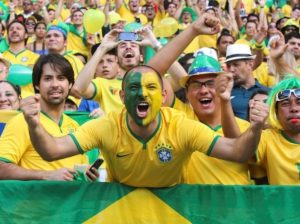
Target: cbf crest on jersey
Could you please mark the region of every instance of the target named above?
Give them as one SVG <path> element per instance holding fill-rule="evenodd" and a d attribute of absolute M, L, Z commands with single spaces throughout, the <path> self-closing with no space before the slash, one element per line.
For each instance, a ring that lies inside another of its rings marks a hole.
<path fill-rule="evenodd" d="M 165 144 L 160 144 L 155 147 L 156 149 L 156 154 L 158 158 L 158 160 L 164 163 L 170 162 L 173 159 L 172 146 Z"/>

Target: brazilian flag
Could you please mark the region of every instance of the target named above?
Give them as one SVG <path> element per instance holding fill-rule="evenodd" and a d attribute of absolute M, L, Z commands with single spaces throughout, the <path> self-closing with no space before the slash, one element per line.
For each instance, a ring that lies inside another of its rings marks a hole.
<path fill-rule="evenodd" d="M 300 188 L 296 186 L 235 186 L 201 185 L 178 185 L 174 187 L 157 189 L 135 188 L 116 183 L 97 183 L 46 181 L 0 181 L 0 223 L 44 223 L 90 223 L 113 224 L 151 224 L 222 223 L 285 223 L 300 223 L 300 215 L 298 207 L 300 200 Z"/>

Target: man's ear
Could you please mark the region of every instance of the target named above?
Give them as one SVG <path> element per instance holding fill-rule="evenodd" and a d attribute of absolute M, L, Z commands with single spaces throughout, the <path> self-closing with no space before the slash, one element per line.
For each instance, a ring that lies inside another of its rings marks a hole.
<path fill-rule="evenodd" d="M 144 62 L 144 58 L 143 54 L 140 54 L 140 60 L 139 58 L 140 63 L 143 63 Z"/>
<path fill-rule="evenodd" d="M 124 104 L 125 93 L 124 90 L 120 90 L 119 93 L 120 98 L 123 104 Z"/>

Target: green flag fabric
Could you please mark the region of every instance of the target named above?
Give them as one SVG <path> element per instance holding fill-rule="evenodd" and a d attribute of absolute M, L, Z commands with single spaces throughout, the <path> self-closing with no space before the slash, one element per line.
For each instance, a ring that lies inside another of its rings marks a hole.
<path fill-rule="evenodd" d="M 300 215 L 298 207 L 300 200 L 300 188 L 296 186 L 235 186 L 201 185 L 179 185 L 169 188 L 153 189 L 128 187 L 117 183 L 92 183 L 48 181 L 0 181 L 0 217 L 1 223 L 94 223 L 112 224 L 117 223 L 127 224 L 144 223 L 149 224 L 184 223 L 263 223 L 300 223 Z"/>

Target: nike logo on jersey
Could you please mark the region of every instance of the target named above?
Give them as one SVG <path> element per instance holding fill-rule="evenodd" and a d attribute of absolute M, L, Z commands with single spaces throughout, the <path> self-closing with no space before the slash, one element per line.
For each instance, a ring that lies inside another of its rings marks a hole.
<path fill-rule="evenodd" d="M 129 153 L 125 154 L 120 153 L 116 155 L 118 158 L 125 157 L 131 155 L 133 153 Z"/>
<path fill-rule="evenodd" d="M 231 100 L 235 98 L 235 96 L 231 96 L 230 98 Z"/>

